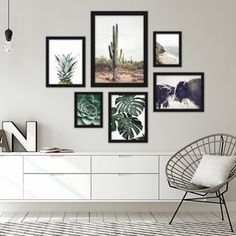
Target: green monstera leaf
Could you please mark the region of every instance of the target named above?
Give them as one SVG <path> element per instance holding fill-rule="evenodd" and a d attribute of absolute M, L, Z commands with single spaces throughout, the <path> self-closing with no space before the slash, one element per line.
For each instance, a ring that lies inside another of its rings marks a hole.
<path fill-rule="evenodd" d="M 116 122 L 117 121 L 116 116 L 117 109 L 116 108 L 112 108 L 111 111 L 112 115 L 111 113 L 111 130 L 112 132 L 116 131 L 117 127 Z"/>
<path fill-rule="evenodd" d="M 132 117 L 131 115 L 122 113 L 122 119 L 121 117 L 118 121 L 118 131 L 123 138 L 127 140 L 131 140 L 135 138 L 134 137 L 140 133 L 143 128 L 142 122 L 136 117 Z"/>
<path fill-rule="evenodd" d="M 112 108 L 111 111 L 111 128 L 112 132 L 117 130 L 117 126 L 119 121 L 122 119 L 123 119 L 124 115 L 121 113 L 117 113 L 117 109 L 116 108 Z"/>
<path fill-rule="evenodd" d="M 118 96 L 120 97 L 116 98 L 115 103 L 117 110 L 120 113 L 126 113 L 131 115 L 132 116 L 136 116 L 136 117 L 140 115 L 143 111 L 145 107 L 145 99 L 143 98 L 138 97 L 134 95 L 128 95 L 130 96 L 124 95 L 122 96 Z"/>

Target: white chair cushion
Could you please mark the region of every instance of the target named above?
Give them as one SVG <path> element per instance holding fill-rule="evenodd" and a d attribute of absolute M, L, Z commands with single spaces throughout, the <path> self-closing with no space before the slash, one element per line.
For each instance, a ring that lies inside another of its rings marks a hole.
<path fill-rule="evenodd" d="M 214 187 L 220 185 L 226 181 L 233 166 L 236 161 L 236 157 L 234 156 L 225 156 L 207 155 L 203 155 L 203 156 L 196 171 L 193 176 L 191 182 L 192 183 L 199 186 L 210 187 Z"/>

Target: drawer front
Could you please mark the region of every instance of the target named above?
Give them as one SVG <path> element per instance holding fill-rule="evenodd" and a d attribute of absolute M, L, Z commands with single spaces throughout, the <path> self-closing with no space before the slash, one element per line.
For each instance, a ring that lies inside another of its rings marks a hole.
<path fill-rule="evenodd" d="M 23 157 L 21 156 L 1 156 L 0 159 L 0 199 L 22 199 L 23 197 Z"/>
<path fill-rule="evenodd" d="M 158 174 L 93 174 L 92 179 L 92 198 L 99 200 L 99 199 L 110 200 L 114 199 L 115 200 L 135 199 L 140 200 L 157 200 L 158 196 Z"/>
<path fill-rule="evenodd" d="M 24 157 L 24 173 L 90 173 L 90 156 L 38 156 L 40 157 L 32 156 L 26 156 L 28 157 Z"/>
<path fill-rule="evenodd" d="M 90 174 L 24 174 L 24 199 L 90 199 Z"/>
<path fill-rule="evenodd" d="M 178 190 L 174 188 L 171 188 L 168 183 L 165 171 L 166 165 L 171 156 L 160 156 L 160 176 L 159 174 L 160 182 L 159 181 L 160 187 L 159 189 L 160 193 L 160 200 L 180 200 L 182 199 L 185 192 L 181 190 Z M 196 198 L 196 195 L 188 193 L 187 197 L 192 198 Z"/>
<path fill-rule="evenodd" d="M 92 159 L 92 172 L 95 173 L 158 173 L 158 157 L 154 156 L 124 156 L 120 155 L 122 156 L 93 156 Z"/>
<path fill-rule="evenodd" d="M 170 187 L 168 183 L 165 171 L 166 165 L 168 161 L 171 157 L 172 156 L 160 156 L 160 200 L 167 200 L 182 199 L 184 192 Z"/>

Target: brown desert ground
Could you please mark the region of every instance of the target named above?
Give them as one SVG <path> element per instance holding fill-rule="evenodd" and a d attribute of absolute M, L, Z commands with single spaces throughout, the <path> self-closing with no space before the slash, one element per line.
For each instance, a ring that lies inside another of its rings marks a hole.
<path fill-rule="evenodd" d="M 96 72 L 96 83 L 142 83 L 144 82 L 143 75 L 143 70 L 141 69 L 132 70 L 121 69 L 117 69 L 116 76 L 117 74 L 117 78 L 116 81 L 112 81 L 113 75 L 112 71 L 100 71 Z"/>

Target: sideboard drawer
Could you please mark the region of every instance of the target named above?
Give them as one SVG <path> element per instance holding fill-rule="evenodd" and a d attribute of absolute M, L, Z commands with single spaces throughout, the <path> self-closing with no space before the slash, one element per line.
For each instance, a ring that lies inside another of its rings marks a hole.
<path fill-rule="evenodd" d="M 98 200 L 105 199 L 103 200 L 110 199 L 119 200 L 119 199 L 123 200 L 127 199 L 148 200 L 148 199 L 153 200 L 157 200 L 158 196 L 158 174 L 93 174 L 92 179 L 92 199 L 96 199 Z"/>
<path fill-rule="evenodd" d="M 24 199 L 90 199 L 90 174 L 24 174 Z"/>
<path fill-rule="evenodd" d="M 38 156 L 40 157 L 34 156 L 25 156 L 24 159 L 24 173 L 90 173 L 90 156 Z"/>
<path fill-rule="evenodd" d="M 21 156 L 0 156 L 0 199 L 22 199 L 23 197 L 23 157 Z"/>
<path fill-rule="evenodd" d="M 92 172 L 95 173 L 158 173 L 158 157 L 154 156 L 137 156 L 122 155 L 118 156 L 92 156 Z"/>

